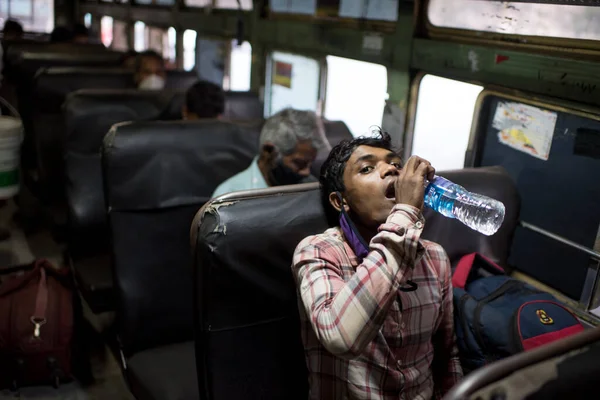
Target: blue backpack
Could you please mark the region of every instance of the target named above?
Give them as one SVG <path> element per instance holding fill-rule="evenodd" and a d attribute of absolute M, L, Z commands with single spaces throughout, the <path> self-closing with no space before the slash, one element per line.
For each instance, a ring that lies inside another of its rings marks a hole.
<path fill-rule="evenodd" d="M 479 254 L 474 253 L 461 258 L 452 277 L 455 328 L 461 363 L 465 371 L 471 371 L 494 361 L 546 344 L 582 331 L 584 327 L 572 313 L 558 302 L 555 297 L 526 283 L 507 276 L 502 268 Z"/>

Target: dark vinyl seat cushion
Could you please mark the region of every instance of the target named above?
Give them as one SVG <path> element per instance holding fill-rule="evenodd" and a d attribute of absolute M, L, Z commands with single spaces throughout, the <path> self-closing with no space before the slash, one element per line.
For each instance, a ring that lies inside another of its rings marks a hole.
<path fill-rule="evenodd" d="M 308 394 L 307 373 L 301 339 L 295 286 L 290 265 L 294 248 L 306 236 L 324 231 L 327 225 L 319 201 L 318 184 L 312 183 L 248 192 L 247 196 L 234 192 L 231 202 L 225 200 L 222 206 L 215 201 L 204 207 L 199 216 L 200 224 L 197 233 L 195 275 L 197 315 L 196 340 L 197 361 L 201 393 L 210 388 L 210 400 L 221 400 L 238 398 L 251 399 L 306 399 Z M 256 193 L 266 193 L 271 193 L 264 196 Z"/>
<path fill-rule="evenodd" d="M 69 67 L 51 67 L 38 70 L 33 81 L 31 111 L 33 116 L 32 131 L 37 166 L 36 171 L 39 181 L 41 196 L 49 201 L 54 202 L 64 200 L 64 161 L 62 156 L 64 152 L 65 128 L 65 122 L 62 113 L 62 106 L 67 95 L 80 89 L 119 89 L 134 88 L 133 77 L 131 71 L 115 68 Z"/>
<path fill-rule="evenodd" d="M 477 193 L 499 200 L 505 205 L 506 211 L 503 224 L 497 233 L 491 236 L 485 236 L 469 228 L 456 219 L 450 219 L 426 207 L 424 211 L 426 222 L 423 234 L 424 238 L 438 243 L 443 246 L 448 255 L 452 265 L 455 266 L 459 259 L 466 254 L 478 252 L 504 267 L 508 267 L 508 257 L 515 230 L 519 222 L 520 204 L 520 198 L 515 184 L 504 168 L 498 167 L 472 168 L 452 171 L 440 172 L 438 174 L 464 187 L 468 190 Z"/>
<path fill-rule="evenodd" d="M 112 273 L 110 267 L 110 258 L 108 254 L 103 254 L 95 256 L 90 256 L 83 258 L 77 260 L 76 267 L 72 265 L 78 288 L 86 302 L 94 313 L 100 313 L 114 310 L 116 305 L 116 300 L 114 294 Z"/>
<path fill-rule="evenodd" d="M 108 253 L 108 230 L 104 192 L 102 184 L 102 176 L 100 151 L 104 137 L 114 124 L 126 121 L 165 119 L 178 119 L 185 92 L 170 91 L 152 92 L 133 90 L 112 90 L 84 89 L 69 94 L 64 105 L 65 133 L 64 157 L 65 169 L 67 214 L 67 240 L 70 255 L 76 271 L 83 262 L 82 268 L 86 268 L 85 264 L 87 259 Z M 109 290 L 112 285 L 104 287 L 102 294 L 95 294 L 95 289 L 101 286 L 98 282 L 86 280 L 96 276 L 112 276 L 108 264 L 103 271 L 93 274 L 86 273 L 76 274 L 81 288 L 91 288 L 82 294 L 93 310 L 104 310 L 109 303 L 102 301 L 97 305 L 96 300 L 115 297 Z"/>
<path fill-rule="evenodd" d="M 258 133 L 232 123 L 214 120 L 193 122 L 137 122 L 116 125 L 105 137 L 102 150 L 102 161 L 111 243 L 113 279 L 121 322 L 118 333 L 123 353 L 127 362 L 142 353 L 147 354 L 146 364 L 164 363 L 166 355 L 155 350 L 174 344 L 193 340 L 193 311 L 192 256 L 190 251 L 189 230 L 195 213 L 210 197 L 219 183 L 247 167 L 256 153 L 258 145 Z M 137 399 L 147 398 L 145 393 L 157 394 L 156 383 L 152 375 L 140 375 L 138 369 L 137 382 L 131 386 Z M 184 387 L 189 382 L 187 378 L 172 371 L 160 384 Z M 175 364 L 179 353 L 170 356 Z M 127 368 L 128 379 L 132 370 Z"/>
<path fill-rule="evenodd" d="M 234 91 L 227 91 L 225 94 L 225 110 L 223 117 L 230 120 L 249 120 L 260 119 L 264 117 L 264 105 L 260 100 L 258 95 L 252 92 Z"/>
<path fill-rule="evenodd" d="M 597 392 L 597 379 L 600 373 L 600 364 L 597 359 L 600 355 L 600 326 L 532 350 L 514 355 L 481 368 L 466 377 L 448 392 L 443 400 L 512 399 L 543 400 L 548 399 L 568 399 L 575 400 L 597 398 L 592 394 Z"/>
<path fill-rule="evenodd" d="M 174 90 L 186 90 L 190 87 L 199 79 L 197 73 L 194 71 L 190 71 L 168 70 L 166 74 L 165 89 Z"/>
<path fill-rule="evenodd" d="M 306 398 L 307 382 L 305 362 L 300 337 L 296 290 L 291 271 L 293 253 L 298 243 L 307 236 L 325 231 L 327 226 L 317 184 L 306 184 L 224 195 L 207 204 L 197 215 L 192 231 L 192 241 L 195 245 L 196 329 L 196 345 L 201 393 L 208 388 L 212 391 L 210 399 L 218 400 L 234 398 L 259 399 Z M 470 189 L 499 198 L 507 204 L 507 215 L 505 225 L 494 237 L 487 237 L 466 231 L 454 220 L 429 214 L 426 225 L 429 232 L 422 237 L 440 242 L 445 247 L 453 260 L 469 252 L 477 251 L 497 261 L 506 260 L 510 242 L 516 223 L 518 212 L 518 199 L 504 169 L 492 168 L 468 169 L 442 174 Z M 235 360 L 260 360 L 260 369 L 249 362 L 231 362 Z"/>
<path fill-rule="evenodd" d="M 138 400 L 199 400 L 199 395 L 195 361 L 194 342 L 189 341 L 146 350 L 136 354 L 128 360 L 128 367 L 129 383 Z"/>

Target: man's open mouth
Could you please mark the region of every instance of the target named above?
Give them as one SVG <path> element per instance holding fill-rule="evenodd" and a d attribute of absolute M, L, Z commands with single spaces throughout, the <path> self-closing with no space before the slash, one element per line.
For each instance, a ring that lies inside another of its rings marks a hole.
<path fill-rule="evenodd" d="M 388 186 L 385 193 L 385 197 L 388 199 L 396 200 L 395 199 L 395 182 L 393 181 L 391 181 Z"/>

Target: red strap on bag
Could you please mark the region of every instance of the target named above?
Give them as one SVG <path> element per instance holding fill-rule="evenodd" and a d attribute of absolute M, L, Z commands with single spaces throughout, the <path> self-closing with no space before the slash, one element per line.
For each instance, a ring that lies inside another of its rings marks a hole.
<path fill-rule="evenodd" d="M 471 253 L 462 257 L 459 261 L 456 267 L 452 277 L 452 287 L 457 288 L 464 289 L 467 283 L 472 270 L 473 266 L 476 262 L 477 258 L 481 258 L 483 260 L 497 272 L 504 274 L 504 269 L 495 263 L 484 256 L 478 253 Z"/>

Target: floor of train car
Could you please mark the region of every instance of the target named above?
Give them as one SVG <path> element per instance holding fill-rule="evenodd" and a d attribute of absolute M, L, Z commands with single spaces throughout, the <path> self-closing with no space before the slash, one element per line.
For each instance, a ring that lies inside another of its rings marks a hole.
<path fill-rule="evenodd" d="M 90 334 L 85 336 L 91 343 L 91 351 L 90 360 L 95 382 L 85 387 L 77 381 L 62 385 L 57 389 L 50 386 L 28 387 L 22 388 L 19 393 L 4 390 L 0 390 L 0 400 L 17 399 L 26 399 L 47 400 L 54 399 L 77 400 L 107 399 L 122 400 L 133 400 L 133 396 L 129 393 L 117 360 L 102 339 L 90 326 Z M 9 228 L 11 232 L 11 237 L 4 241 L 0 241 L 0 267 L 28 263 L 37 258 L 46 258 L 55 265 L 63 265 L 62 254 L 63 248 L 53 240 L 48 229 L 40 228 L 37 233 L 26 236 L 12 218 L 16 208 L 11 199 L 0 210 L 0 226 Z"/>

